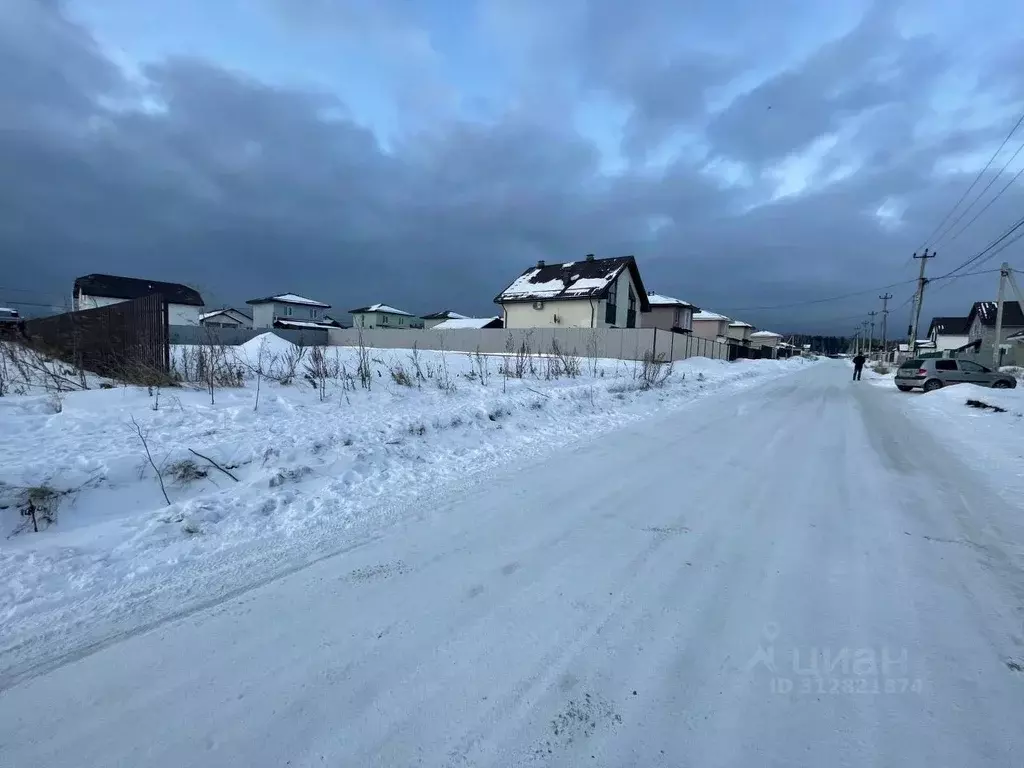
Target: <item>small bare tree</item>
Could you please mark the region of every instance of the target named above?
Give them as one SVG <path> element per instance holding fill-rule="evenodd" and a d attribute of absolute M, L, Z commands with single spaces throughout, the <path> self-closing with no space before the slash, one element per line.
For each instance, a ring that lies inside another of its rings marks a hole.
<path fill-rule="evenodd" d="M 150 451 L 147 439 L 147 432 L 143 430 L 134 417 L 135 416 L 131 416 L 131 424 L 143 447 L 148 464 L 152 467 L 163 496 L 168 506 L 171 504 L 165 486 L 161 469 L 157 465 Z"/>

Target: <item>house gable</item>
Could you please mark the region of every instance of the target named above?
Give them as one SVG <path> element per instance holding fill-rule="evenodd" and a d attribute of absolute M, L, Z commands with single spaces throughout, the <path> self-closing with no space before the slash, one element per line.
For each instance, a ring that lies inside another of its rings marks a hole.
<path fill-rule="evenodd" d="M 598 259 L 589 254 L 585 260 L 550 265 L 540 260 L 535 267 L 528 268 L 494 299 L 495 303 L 502 304 L 604 299 L 618 286 L 618 280 L 624 271 L 628 272 L 637 306 L 639 312 L 649 312 L 651 307 L 634 256 L 629 256 Z"/>
<path fill-rule="evenodd" d="M 197 307 L 203 306 L 203 300 L 198 291 L 182 284 L 111 275 L 98 273 L 77 277 L 74 282 L 74 292 L 75 298 L 82 295 L 104 299 L 131 300 L 157 294 L 161 295 L 168 304 L 176 304 Z"/>

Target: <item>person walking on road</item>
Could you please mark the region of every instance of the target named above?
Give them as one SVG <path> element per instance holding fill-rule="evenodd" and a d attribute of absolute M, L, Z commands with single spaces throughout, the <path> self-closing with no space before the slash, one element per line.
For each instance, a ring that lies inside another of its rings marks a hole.
<path fill-rule="evenodd" d="M 854 367 L 853 380 L 857 381 L 861 381 L 862 372 L 866 359 L 862 354 L 858 353 L 852 360 Z"/>

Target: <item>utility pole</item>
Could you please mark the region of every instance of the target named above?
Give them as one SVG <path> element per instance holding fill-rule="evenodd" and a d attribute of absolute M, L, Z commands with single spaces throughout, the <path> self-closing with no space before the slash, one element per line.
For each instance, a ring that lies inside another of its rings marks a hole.
<path fill-rule="evenodd" d="M 875 316 L 879 313 L 873 310 L 868 313 L 870 317 L 870 324 L 869 347 L 869 356 L 873 353 L 875 321 Z"/>
<path fill-rule="evenodd" d="M 920 315 L 923 302 L 923 297 L 925 285 L 928 281 L 925 277 L 925 268 L 927 260 L 936 256 L 936 252 L 931 252 L 926 248 L 921 255 L 914 253 L 912 258 L 921 260 L 920 271 L 915 301 L 912 324 L 909 330 L 908 349 L 912 357 L 916 352 L 916 344 Z"/>
<path fill-rule="evenodd" d="M 1024 298 L 1016 282 L 1013 272 L 1008 263 L 1004 262 L 1000 268 L 1000 280 L 997 298 L 997 309 L 993 355 L 993 367 L 997 369 L 1001 363 L 1001 340 L 1004 311 L 1005 286 L 1008 284 L 1014 292 L 1022 312 L 1024 312 Z"/>
<path fill-rule="evenodd" d="M 891 293 L 886 293 L 878 297 L 883 301 L 882 320 L 882 349 L 884 357 L 887 363 L 887 316 L 889 312 L 887 305 L 888 301 L 893 297 Z"/>
<path fill-rule="evenodd" d="M 869 321 L 865 320 L 861 322 L 862 331 L 861 329 L 862 349 L 862 354 L 865 354 L 865 356 L 870 356 L 870 349 L 867 345 L 867 336 L 868 322 Z"/>
<path fill-rule="evenodd" d="M 999 267 L 999 291 L 995 298 L 995 340 L 992 344 L 992 368 L 998 371 L 1002 355 L 999 346 L 1000 337 L 1002 336 L 1002 296 L 1005 293 L 1007 284 L 1007 275 L 1010 271 L 1010 265 L 1005 260 Z"/>

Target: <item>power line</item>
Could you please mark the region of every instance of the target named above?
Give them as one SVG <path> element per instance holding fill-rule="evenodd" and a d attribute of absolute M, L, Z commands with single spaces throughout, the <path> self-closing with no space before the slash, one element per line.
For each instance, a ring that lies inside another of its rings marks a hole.
<path fill-rule="evenodd" d="M 981 259 L 1019 229 L 1024 226 L 1024 217 L 1021 217 L 1009 228 L 991 242 L 984 248 L 956 268 L 936 279 L 940 279 L 948 277 L 956 273 Z M 986 261 L 995 254 L 991 254 L 984 260 Z M 1002 248 L 994 252 L 996 253 L 1001 252 Z M 1016 238 L 1010 242 L 1015 242 Z"/>
<path fill-rule="evenodd" d="M 904 280 L 883 286 L 866 289 L 841 295 L 818 299 L 796 302 L 788 304 L 754 307 L 722 307 L 721 311 L 737 312 L 746 311 L 761 311 L 779 309 L 786 309 L 790 308 L 831 302 L 884 290 L 909 283 L 915 282 L 915 280 Z"/>
<path fill-rule="evenodd" d="M 962 227 L 953 235 L 949 241 L 950 243 L 954 241 L 968 228 L 997 200 L 1001 197 L 1012 184 L 1016 182 L 1019 177 L 1024 174 L 1024 167 L 1022 167 L 984 207 L 980 210 Z M 1024 150 L 1024 144 L 1020 147 Z"/>
<path fill-rule="evenodd" d="M 967 197 L 987 171 L 1021 124 L 1024 123 L 1024 114 L 1023 112 L 1018 120 L 986 164 L 977 175 L 969 186 L 939 224 L 925 240 L 917 250 L 923 249 L 925 245 L 930 244 L 937 233 L 943 229 L 947 222 Z"/>
<path fill-rule="evenodd" d="M 1002 167 L 989 181 L 985 187 L 964 210 L 960 213 L 938 237 L 934 244 L 940 243 L 949 233 L 983 197 L 1016 158 L 1024 149 L 1024 141 Z M 982 213 L 1013 183 L 1020 174 L 1019 173 L 973 218 L 958 233 L 962 233 Z"/>

